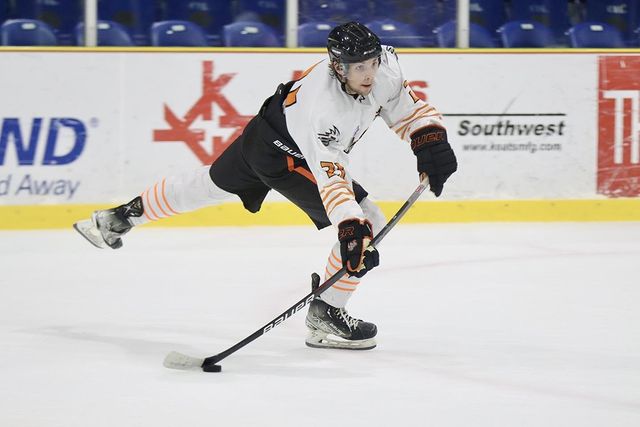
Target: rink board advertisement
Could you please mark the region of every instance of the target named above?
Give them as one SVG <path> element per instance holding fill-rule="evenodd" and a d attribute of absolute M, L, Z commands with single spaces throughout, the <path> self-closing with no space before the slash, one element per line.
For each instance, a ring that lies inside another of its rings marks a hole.
<path fill-rule="evenodd" d="M 326 55 L 318 52 L 126 52 L 1 51 L 0 86 L 4 101 L 0 106 L 0 205 L 109 204 L 128 200 L 162 177 L 213 162 L 237 136 L 278 84 L 295 78 Z M 448 181 L 444 198 L 449 201 L 534 200 L 605 200 L 610 197 L 636 197 L 640 192 L 640 71 L 640 55 L 535 53 L 432 53 L 400 52 L 400 62 L 415 94 L 441 111 L 459 161 L 459 171 Z M 377 200 L 402 201 L 418 181 L 413 153 L 379 118 L 352 151 L 348 170 Z M 268 200 L 283 200 L 277 194 Z"/>

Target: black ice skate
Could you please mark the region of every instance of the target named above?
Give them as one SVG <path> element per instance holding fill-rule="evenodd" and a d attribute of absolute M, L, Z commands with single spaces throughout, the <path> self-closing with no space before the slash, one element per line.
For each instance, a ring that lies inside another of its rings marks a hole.
<path fill-rule="evenodd" d="M 108 246 L 115 250 L 123 246 L 121 237 L 129 231 L 133 226 L 128 219 L 132 217 L 140 217 L 143 213 L 142 199 L 139 196 L 128 203 L 111 209 L 95 211 L 92 215 L 91 219 L 79 221 L 73 225 L 76 230 L 91 243 L 98 248 L 104 248 Z"/>
<path fill-rule="evenodd" d="M 308 328 L 308 335 L 306 339 L 306 345 L 310 347 L 319 348 L 332 348 L 362 350 L 367 350 L 376 347 L 375 337 L 377 333 L 377 328 L 375 324 L 356 319 L 350 316 L 344 308 L 340 308 L 334 307 L 317 298 L 311 302 L 306 319 L 306 324 Z"/>

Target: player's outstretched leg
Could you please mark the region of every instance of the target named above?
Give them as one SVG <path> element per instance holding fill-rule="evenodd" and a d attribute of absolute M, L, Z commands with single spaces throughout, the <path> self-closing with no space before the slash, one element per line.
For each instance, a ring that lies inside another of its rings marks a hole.
<path fill-rule="evenodd" d="M 218 204 L 236 196 L 218 187 L 212 180 L 209 174 L 209 166 L 204 166 L 173 176 L 167 177 L 157 182 L 127 204 L 110 209 L 93 212 L 92 218 L 74 223 L 74 228 L 95 246 L 100 248 L 109 247 L 116 249 L 122 246 L 122 236 L 135 226 L 192 211 L 207 206 Z"/>
<path fill-rule="evenodd" d="M 375 337 L 377 333 L 377 328 L 375 324 L 351 317 L 345 308 L 334 307 L 320 299 L 315 299 L 310 305 L 306 319 L 306 323 L 308 330 L 308 334 L 305 345 L 316 348 L 332 348 L 362 350 L 373 349 L 376 345 Z"/>

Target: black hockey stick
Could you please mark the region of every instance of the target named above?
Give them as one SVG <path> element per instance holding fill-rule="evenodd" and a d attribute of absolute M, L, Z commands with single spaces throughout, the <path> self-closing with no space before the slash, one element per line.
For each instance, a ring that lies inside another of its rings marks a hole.
<path fill-rule="evenodd" d="M 204 358 L 197 358 L 189 356 L 176 352 L 171 352 L 166 356 L 163 365 L 168 368 L 185 370 L 199 368 L 206 372 L 221 372 L 221 367 L 217 363 L 276 327 L 297 312 L 301 310 L 310 303 L 315 297 L 320 295 L 340 279 L 346 274 L 346 268 L 343 267 L 323 283 L 292 306 L 283 313 L 241 341 L 224 351 L 215 355 Z M 389 232 L 400 220 L 421 195 L 428 185 L 428 179 L 426 176 L 413 193 L 405 202 L 399 210 L 385 226 L 373 239 L 370 243 L 370 246 L 376 247 Z"/>

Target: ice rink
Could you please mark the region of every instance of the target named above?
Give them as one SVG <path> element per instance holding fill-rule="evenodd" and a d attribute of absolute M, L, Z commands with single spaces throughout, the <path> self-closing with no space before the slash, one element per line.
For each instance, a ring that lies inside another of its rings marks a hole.
<path fill-rule="evenodd" d="M 640 223 L 512 223 L 504 224 L 462 224 L 398 225 L 380 246 L 381 267 L 368 274 L 348 307 L 352 315 L 377 323 L 379 348 L 366 352 L 308 349 L 304 344 L 304 313 L 300 313 L 222 362 L 222 374 L 170 370 L 161 366 L 165 354 L 173 349 L 202 358 L 222 351 L 259 328 L 309 292 L 309 273 L 322 270 L 334 236 L 332 231 L 315 232 L 314 227 L 137 229 L 127 236 L 125 247 L 117 251 L 95 249 L 73 231 L 0 232 L 0 427 L 248 426 L 481 426 L 636 427 L 640 425 Z"/>

